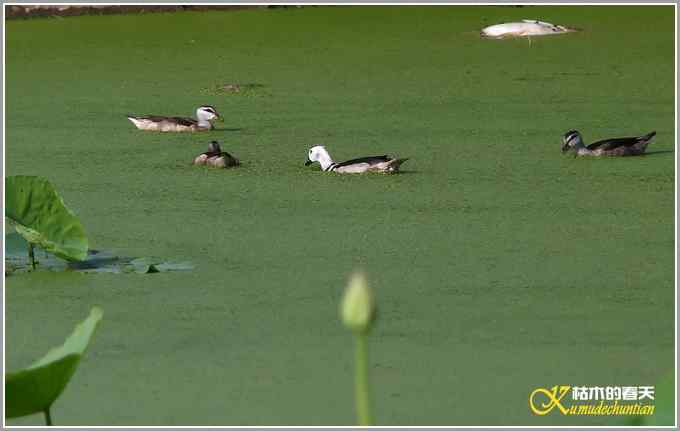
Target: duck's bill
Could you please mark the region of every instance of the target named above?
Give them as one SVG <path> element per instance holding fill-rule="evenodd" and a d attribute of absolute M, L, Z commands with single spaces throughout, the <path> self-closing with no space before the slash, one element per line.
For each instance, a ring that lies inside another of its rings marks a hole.
<path fill-rule="evenodd" d="M 224 121 L 223 117 L 219 116 L 218 115 L 215 119 L 216 122 L 224 123 Z"/>
<path fill-rule="evenodd" d="M 568 149 L 570 148 L 568 144 L 563 144 L 562 148 L 561 146 L 561 152 L 564 153 L 565 153 L 570 150 Z"/>
<path fill-rule="evenodd" d="M 308 160 L 305 161 L 305 166 L 308 166 L 312 164 L 313 163 L 312 161 L 308 159 Z"/>

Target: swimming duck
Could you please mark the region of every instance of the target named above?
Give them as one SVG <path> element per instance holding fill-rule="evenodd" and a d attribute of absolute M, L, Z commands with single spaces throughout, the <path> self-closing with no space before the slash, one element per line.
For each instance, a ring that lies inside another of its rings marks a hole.
<path fill-rule="evenodd" d="M 562 153 L 572 150 L 575 151 L 575 156 L 624 156 L 639 155 L 644 153 L 647 146 L 655 135 L 655 131 L 645 135 L 636 137 L 612 138 L 598 141 L 587 146 L 584 144 L 581 134 L 575 130 L 571 130 L 563 135 L 562 142 Z"/>
<path fill-rule="evenodd" d="M 407 158 L 399 159 L 392 158 L 386 155 L 380 156 L 365 157 L 354 159 L 339 163 L 334 162 L 327 151 L 324 146 L 315 146 L 310 149 L 308 155 L 308 160 L 304 163 L 307 166 L 315 162 L 319 162 L 323 171 L 327 172 L 350 173 L 378 172 L 387 173 L 397 172 L 401 164 L 408 160 Z"/>
<path fill-rule="evenodd" d="M 218 168 L 223 168 L 236 166 L 240 165 L 240 161 L 228 153 L 221 151 L 220 144 L 216 141 L 212 141 L 208 147 L 208 151 L 201 154 L 194 159 L 193 164 L 196 165 L 205 165 Z"/>
<path fill-rule="evenodd" d="M 142 130 L 166 132 L 192 132 L 209 130 L 213 129 L 212 121 L 221 118 L 214 107 L 207 105 L 202 105 L 196 111 L 196 120 L 185 117 L 171 117 L 148 115 L 150 116 L 142 116 L 128 115 L 127 117 L 138 129 Z"/>
<path fill-rule="evenodd" d="M 542 21 L 525 19 L 520 22 L 511 22 L 489 26 L 481 30 L 481 37 L 500 39 L 512 37 L 525 37 L 560 34 L 570 32 L 574 32 L 575 30 L 560 25 L 556 25 L 551 23 Z"/>

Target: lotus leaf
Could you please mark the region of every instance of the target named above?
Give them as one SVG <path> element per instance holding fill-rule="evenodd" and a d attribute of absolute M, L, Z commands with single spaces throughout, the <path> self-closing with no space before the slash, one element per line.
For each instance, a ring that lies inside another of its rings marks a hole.
<path fill-rule="evenodd" d="M 38 245 L 44 250 L 68 260 L 81 260 L 87 257 L 88 241 L 84 230 L 78 218 L 65 206 L 63 201 L 49 181 L 42 177 L 30 176 L 11 176 L 6 179 L 6 189 L 5 205 L 6 217 L 12 221 L 16 230 L 20 234 L 31 244 Z"/>
<path fill-rule="evenodd" d="M 138 258 L 122 256 L 111 250 L 101 250 L 89 249 L 86 258 L 80 261 L 65 261 L 46 252 L 37 246 L 34 253 L 40 264 L 39 269 L 58 272 L 63 271 L 71 271 L 89 273 L 133 273 L 144 274 L 175 271 L 185 271 L 193 269 L 193 265 L 188 262 L 173 262 L 154 257 L 142 257 Z M 26 253 L 28 243 L 19 233 L 14 232 L 5 236 L 5 275 L 25 273 L 31 270 L 31 264 Z"/>
<path fill-rule="evenodd" d="M 103 314 L 100 308 L 94 307 L 87 318 L 75 327 L 73 332 L 66 340 L 63 345 L 49 351 L 45 356 L 28 367 L 18 371 L 6 373 L 5 378 L 5 410 L 6 418 L 10 418 L 28 415 L 41 412 L 45 413 L 49 425 L 51 421 L 49 414 L 50 407 L 63 391 L 73 375 L 89 343 L 97 325 Z"/>

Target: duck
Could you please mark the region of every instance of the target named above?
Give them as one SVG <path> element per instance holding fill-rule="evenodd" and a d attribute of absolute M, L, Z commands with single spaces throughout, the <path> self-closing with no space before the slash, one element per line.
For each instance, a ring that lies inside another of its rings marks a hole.
<path fill-rule="evenodd" d="M 213 106 L 207 105 L 202 105 L 196 109 L 196 119 L 184 117 L 171 117 L 151 115 L 144 116 L 130 115 L 126 116 L 139 130 L 167 132 L 192 132 L 212 130 L 214 128 L 212 122 L 214 120 L 221 119 L 220 115 Z"/>
<path fill-rule="evenodd" d="M 393 158 L 386 155 L 365 157 L 358 158 L 339 163 L 333 160 L 324 146 L 320 145 L 312 147 L 309 151 L 308 158 L 304 165 L 308 166 L 315 162 L 319 163 L 323 171 L 327 172 L 348 173 L 361 173 L 370 172 L 393 173 L 398 172 L 400 167 L 409 158 Z"/>
<path fill-rule="evenodd" d="M 647 147 L 657 132 L 653 131 L 645 135 L 635 137 L 613 138 L 598 141 L 586 146 L 583 141 L 582 135 L 577 130 L 570 130 L 562 136 L 562 149 L 563 153 L 573 150 L 576 156 L 627 156 L 640 155 L 644 153 Z"/>
<path fill-rule="evenodd" d="M 525 19 L 520 22 L 510 22 L 488 26 L 481 30 L 481 37 L 499 39 L 514 37 L 525 37 L 560 34 L 577 31 L 575 29 L 571 29 L 561 25 L 557 25 L 539 20 Z"/>
<path fill-rule="evenodd" d="M 208 147 L 208 151 L 201 154 L 194 159 L 193 164 L 196 165 L 205 165 L 218 168 L 226 168 L 240 165 L 240 161 L 228 153 L 222 151 L 218 142 L 213 140 Z"/>

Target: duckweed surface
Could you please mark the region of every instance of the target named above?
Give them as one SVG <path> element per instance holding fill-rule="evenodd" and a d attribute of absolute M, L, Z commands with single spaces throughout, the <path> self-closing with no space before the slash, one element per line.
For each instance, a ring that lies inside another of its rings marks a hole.
<path fill-rule="evenodd" d="M 553 425 L 618 424 L 619 418 L 532 416 L 526 402 L 532 389 L 557 385 L 652 385 L 673 366 L 674 146 L 674 56 L 672 7 L 331 7 L 22 20 L 6 22 L 7 174 L 47 176 L 87 228 L 92 248 L 112 248 L 125 255 L 176 257 L 196 264 L 194 271 L 138 276 L 38 272 L 5 279 L 7 369 L 19 369 L 72 329 L 72 317 L 100 304 L 108 315 L 74 379 L 52 410 L 58 425 L 352 425 L 352 337 L 338 321 L 338 303 L 350 272 L 364 268 L 377 295 L 380 317 L 370 341 L 376 423 L 384 425 Z M 560 135 L 575 127 L 589 140 L 658 131 L 646 157 L 584 161 L 560 155 Z M 409 160 L 402 175 L 339 176 L 304 167 L 307 148 L 323 143 L 338 160 L 387 152 Z M 201 134 L 159 134 L 136 131 L 124 114 L 190 115 L 204 103 L 214 104 L 227 121 L 219 130 Z M 531 17 L 583 29 L 578 33 L 531 40 L 482 40 L 478 33 L 485 25 Z M 191 167 L 191 160 L 214 138 L 245 162 L 240 169 L 212 170 Z M 218 83 L 264 84 L 267 98 L 200 92 Z M 40 425 L 38 415 L 9 421 L 11 425 Z"/>

